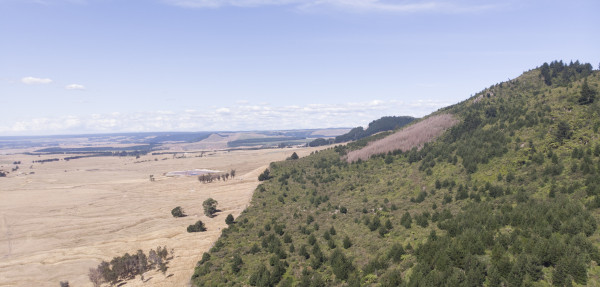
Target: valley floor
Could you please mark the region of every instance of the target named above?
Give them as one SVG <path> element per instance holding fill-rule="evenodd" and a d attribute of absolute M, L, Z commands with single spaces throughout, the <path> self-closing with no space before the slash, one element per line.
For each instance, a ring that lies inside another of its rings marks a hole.
<path fill-rule="evenodd" d="M 22 161 L 18 170 L 0 180 L 0 286 L 58 286 L 60 281 L 68 281 L 73 286 L 92 286 L 87 276 L 89 268 L 95 267 L 102 261 L 127 253 L 134 254 L 139 248 L 145 252 L 162 245 L 175 252 L 165 275 L 152 271 L 145 274 L 145 282 L 139 276 L 123 286 L 187 286 L 196 263 L 217 239 L 225 225 L 227 213 L 237 217 L 249 203 L 258 182 L 257 177 L 271 162 L 283 160 L 295 151 L 302 157 L 316 149 L 275 149 L 208 153 L 201 157 L 175 158 L 171 155 L 143 156 L 137 160 L 133 157 L 101 157 L 42 163 L 31 163 L 39 157 L 22 155 L 0 155 L 0 163 L 5 169 L 15 161 Z M 204 184 L 195 177 L 167 177 L 163 174 L 174 170 L 206 169 L 225 171 L 236 170 L 236 178 Z M 208 218 L 203 214 L 202 202 L 209 197 L 217 199 L 219 212 L 215 218 Z M 200 233 L 186 233 L 186 227 L 200 219 L 206 224 L 208 231 Z M 180 205 L 188 216 L 183 218 L 172 218 L 170 210 Z M 148 180 L 154 174 L 155 181 Z"/>

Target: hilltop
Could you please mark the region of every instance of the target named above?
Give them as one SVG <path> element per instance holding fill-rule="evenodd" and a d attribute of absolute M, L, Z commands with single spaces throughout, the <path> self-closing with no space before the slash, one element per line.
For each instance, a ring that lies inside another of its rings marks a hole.
<path fill-rule="evenodd" d="M 600 105 L 596 97 L 600 88 L 600 73 L 589 64 L 555 62 L 523 73 L 516 79 L 492 85 L 464 101 L 442 109 L 401 129 L 397 134 L 409 129 L 426 130 L 430 126 L 421 123 L 439 116 L 452 118 L 451 124 L 441 127 L 439 134 L 401 146 L 380 143 L 398 135 L 391 132 L 382 133 L 294 160 L 272 163 L 254 194 L 250 206 L 222 233 L 220 238 L 197 265 L 191 282 L 198 286 L 252 285 L 260 286 L 535 286 L 596 285 L 600 283 L 600 240 L 597 224 L 600 214 L 600 143 L 598 135 Z M 365 157 L 349 158 L 352 153 L 363 154 L 372 145 L 381 145 Z"/>

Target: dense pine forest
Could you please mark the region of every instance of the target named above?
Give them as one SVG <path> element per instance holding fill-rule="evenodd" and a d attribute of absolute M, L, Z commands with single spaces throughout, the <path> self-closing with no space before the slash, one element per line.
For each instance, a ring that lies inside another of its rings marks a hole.
<path fill-rule="evenodd" d="M 432 142 L 410 148 L 384 151 L 365 160 L 349 161 L 347 154 L 391 134 L 381 133 L 304 157 L 271 164 L 266 176 L 255 192 L 250 206 L 223 231 L 221 237 L 197 265 L 191 282 L 198 286 L 542 286 L 600 285 L 600 238 L 597 226 L 600 213 L 600 104 L 596 97 L 600 89 L 600 73 L 589 64 L 554 62 L 523 73 L 519 78 L 490 86 L 461 103 L 439 110 L 428 117 L 450 114 L 457 122 Z"/>

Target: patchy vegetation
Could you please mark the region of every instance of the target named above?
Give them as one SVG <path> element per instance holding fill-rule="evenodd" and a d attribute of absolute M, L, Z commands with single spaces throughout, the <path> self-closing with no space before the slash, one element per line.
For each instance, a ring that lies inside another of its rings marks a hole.
<path fill-rule="evenodd" d="M 128 253 L 120 257 L 113 258 L 110 262 L 102 261 L 97 268 L 90 268 L 88 276 L 94 286 L 100 286 L 104 283 L 108 283 L 112 286 L 123 280 L 129 280 L 134 278 L 138 275 L 141 275 L 141 280 L 144 280 L 143 274 L 147 271 L 155 268 L 165 273 L 168 268 L 167 266 L 169 253 L 166 246 L 162 247 L 158 246 L 156 250 L 152 249 L 149 252 L 148 257 L 142 250 L 138 250 L 133 256 Z M 173 254 L 171 250 L 171 258 Z"/>
<path fill-rule="evenodd" d="M 187 226 L 187 232 L 191 233 L 194 232 L 202 232 L 207 230 L 203 222 L 199 220 L 195 224 Z"/>
<path fill-rule="evenodd" d="M 217 211 L 217 206 L 218 202 L 212 198 L 207 198 L 203 203 L 204 214 L 208 217 L 211 218 L 215 216 L 215 214 L 218 210 Z"/>
<path fill-rule="evenodd" d="M 370 136 L 380 132 L 395 130 L 401 128 L 415 120 L 415 118 L 408 116 L 386 116 L 376 120 L 370 122 L 366 130 L 362 127 L 358 127 L 354 128 L 347 133 L 336 137 L 332 140 L 320 138 L 314 140 L 307 145 L 312 146 L 310 147 L 325 145 L 333 143 L 340 143 L 362 139 Z"/>
<path fill-rule="evenodd" d="M 459 122 L 451 114 L 440 114 L 431 116 L 405 128 L 398 131 L 391 135 L 376 141 L 371 142 L 365 147 L 361 149 L 348 152 L 347 159 L 350 163 L 359 160 L 357 159 L 365 160 L 369 159 L 372 155 L 384 154 L 396 151 L 406 152 L 414 148 L 418 149 L 422 148 L 425 143 L 433 141 L 447 129 Z"/>
<path fill-rule="evenodd" d="M 534 69 L 511 81 L 493 85 L 466 101 L 440 110 L 438 116 L 446 115 L 457 122 L 442 128 L 436 139 L 411 145 L 377 149 L 363 158 L 348 161 L 343 158 L 388 136 L 387 146 L 399 141 L 399 134 L 382 133 L 342 146 L 337 146 L 297 160 L 272 163 L 266 180 L 257 188 L 250 206 L 223 233 L 218 241 L 197 265 L 191 282 L 197 286 L 247 285 L 254 286 L 537 286 L 597 285 L 599 280 L 600 246 L 597 225 L 600 214 L 600 105 L 597 101 L 581 104 L 582 89 L 600 90 L 600 72 L 590 70 L 588 64 L 553 62 L 547 73 Z"/>
<path fill-rule="evenodd" d="M 178 217 L 185 217 L 186 215 L 183 210 L 180 206 L 178 206 L 171 210 L 171 212 L 172 216 L 177 218 Z"/>

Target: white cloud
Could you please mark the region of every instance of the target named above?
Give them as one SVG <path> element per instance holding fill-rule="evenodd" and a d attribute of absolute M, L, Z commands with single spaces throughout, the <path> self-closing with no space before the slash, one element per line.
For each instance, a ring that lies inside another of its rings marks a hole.
<path fill-rule="evenodd" d="M 381 0 L 163 0 L 170 4 L 183 7 L 200 8 L 243 7 L 276 6 L 289 6 L 304 11 L 310 11 L 328 9 L 344 10 L 358 12 L 398 12 L 405 13 L 428 12 L 459 13 L 482 11 L 498 7 L 498 4 L 491 4 L 481 3 L 487 1 L 459 0 L 429 0 L 425 1 L 419 0 L 403 1 Z"/>
<path fill-rule="evenodd" d="M 272 106 L 256 105 L 248 103 L 225 107 L 217 107 L 206 110 L 164 111 L 129 113 L 122 113 L 92 114 L 85 116 L 69 116 L 36 118 L 5 125 L 0 124 L 0 133 L 16 135 L 49 134 L 97 133 L 172 131 L 228 131 L 251 130 L 270 130 L 316 128 L 365 126 L 370 122 L 383 116 L 396 116 L 405 115 L 421 117 L 449 104 L 445 102 L 430 100 L 415 100 L 410 102 L 373 100 L 364 102 L 332 104 L 318 104 L 283 106 Z"/>
<path fill-rule="evenodd" d="M 48 78 L 44 78 L 28 77 L 23 77 L 21 80 L 21 82 L 28 85 L 43 84 L 47 84 L 52 83 L 52 80 Z"/>
<path fill-rule="evenodd" d="M 231 112 L 232 111 L 228 108 L 218 108 L 216 111 L 216 113 L 221 114 L 227 114 Z"/>
<path fill-rule="evenodd" d="M 85 87 L 83 85 L 77 84 L 72 84 L 65 86 L 65 89 L 70 90 L 85 90 Z"/>

